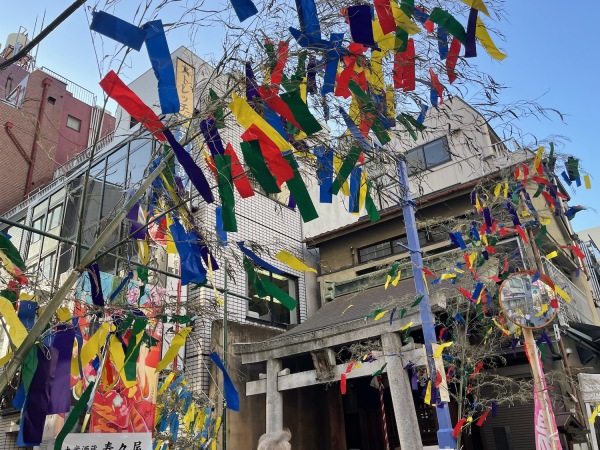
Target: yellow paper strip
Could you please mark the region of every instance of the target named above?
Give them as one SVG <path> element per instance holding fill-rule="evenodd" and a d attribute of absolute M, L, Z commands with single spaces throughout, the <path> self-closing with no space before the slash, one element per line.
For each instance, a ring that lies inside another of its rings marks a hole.
<path fill-rule="evenodd" d="M 435 358 L 440 358 L 444 349 L 452 345 L 452 342 L 444 342 L 446 343 L 439 344 L 439 345 L 433 356 L 435 360 Z"/>
<path fill-rule="evenodd" d="M 509 188 L 508 181 L 505 181 L 504 188 L 503 197 L 506 199 L 508 196 L 508 190 Z"/>
<path fill-rule="evenodd" d="M 14 346 L 18 348 L 22 344 L 28 333 L 26 329 L 18 317 L 13 305 L 8 299 L 0 296 L 0 312 L 8 328 L 8 332 L 10 340 Z"/>
<path fill-rule="evenodd" d="M 540 317 L 545 313 L 548 311 L 548 305 L 546 304 L 542 304 L 541 309 L 538 313 L 535 314 L 536 317 Z"/>
<path fill-rule="evenodd" d="M 537 168 L 540 164 L 541 163 L 544 151 L 545 150 L 543 146 L 539 146 L 537 151 L 533 166 L 535 168 Z"/>
<path fill-rule="evenodd" d="M 494 192 L 494 196 L 495 196 L 494 200 L 495 200 L 499 197 L 502 187 L 502 185 L 503 184 L 499 183 L 495 186 Z"/>
<path fill-rule="evenodd" d="M 1 358 L 0 359 L 0 367 L 4 366 L 9 361 L 11 360 L 13 355 L 12 351 L 9 350 L 6 355 Z"/>
<path fill-rule="evenodd" d="M 452 273 L 445 273 L 441 275 L 441 279 L 444 280 L 446 280 L 451 279 L 456 277 L 456 274 Z"/>
<path fill-rule="evenodd" d="M 390 310 L 385 310 L 383 311 L 382 311 L 375 316 L 374 320 L 377 321 L 379 320 L 386 315 L 389 311 Z"/>
<path fill-rule="evenodd" d="M 490 15 L 488 10 L 487 7 L 483 1 L 484 0 L 461 0 L 462 2 L 471 7 L 476 9 L 489 17 Z"/>
<path fill-rule="evenodd" d="M 431 381 L 428 381 L 426 389 L 426 393 L 424 399 L 425 404 L 430 405 L 431 401 L 431 397 L 432 383 Z"/>
<path fill-rule="evenodd" d="M 568 293 L 563 290 L 560 286 L 556 285 L 555 286 L 555 292 L 564 300 L 568 303 L 572 302 L 571 301 L 571 298 Z"/>
<path fill-rule="evenodd" d="M 507 57 L 507 55 L 501 52 L 494 43 L 490 36 L 488 31 L 485 26 L 482 20 L 478 16 L 477 21 L 476 32 L 476 36 L 480 41 L 481 44 L 491 57 L 499 61 L 501 61 Z"/>
<path fill-rule="evenodd" d="M 399 331 L 404 331 L 411 327 L 413 324 L 413 322 L 411 321 L 409 322 L 405 325 L 400 328 Z"/>
<path fill-rule="evenodd" d="M 161 386 L 157 394 L 157 396 L 159 396 L 163 394 L 170 385 L 173 380 L 175 376 L 175 372 L 174 374 L 173 372 L 169 374 Z"/>
<path fill-rule="evenodd" d="M 282 250 L 275 255 L 275 259 L 276 259 L 292 268 L 293 269 L 299 271 L 304 271 L 317 273 L 317 270 L 308 266 L 302 261 L 298 258 L 286 250 Z"/>
<path fill-rule="evenodd" d="M 282 151 L 291 150 L 291 144 L 286 140 L 254 110 L 250 106 L 245 99 L 235 94 L 235 91 L 232 95 L 234 100 L 229 105 L 229 107 L 239 123 L 243 128 L 248 129 L 254 124 L 268 136 L 277 146 Z"/>
<path fill-rule="evenodd" d="M 214 273 L 212 267 L 212 262 L 210 257 L 209 256 L 207 265 L 208 267 L 208 274 L 215 297 L 218 303 L 221 308 L 224 304 L 224 302 L 219 293 L 216 287 L 214 276 Z M 227 277 L 227 274 L 223 275 Z"/>
<path fill-rule="evenodd" d="M 334 169 L 336 173 L 336 174 L 340 172 L 339 171 L 343 163 L 343 158 L 336 154 L 334 154 Z M 348 180 L 347 179 L 341 187 L 341 192 L 347 197 L 350 195 L 349 186 Z"/>
<path fill-rule="evenodd" d="M 101 347 L 105 344 L 108 333 L 110 329 L 110 323 L 104 322 L 100 327 L 82 347 L 79 356 L 83 368 L 95 357 L 99 355 Z M 76 357 L 71 359 L 71 374 L 75 376 L 79 376 L 79 371 L 78 358 Z"/>
<path fill-rule="evenodd" d="M 549 260 L 554 258 L 558 256 L 558 252 L 556 250 L 546 255 L 546 258 L 549 259 Z"/>
<path fill-rule="evenodd" d="M 398 283 L 401 278 L 401 269 L 398 269 L 397 273 L 395 278 L 393 279 L 392 284 L 394 287 L 397 286 Z"/>
<path fill-rule="evenodd" d="M 68 308 L 66 307 L 62 307 L 58 309 L 56 314 L 59 321 L 61 322 L 65 322 L 69 320 L 71 316 L 71 314 Z"/>
<path fill-rule="evenodd" d="M 600 412 L 600 405 L 598 405 L 593 411 L 589 419 L 590 424 L 594 424 L 596 419 L 596 418 Z"/>
<path fill-rule="evenodd" d="M 188 335 L 192 329 L 191 327 L 185 327 L 176 334 L 173 338 L 170 346 L 168 350 L 164 356 L 158 364 L 155 371 L 159 372 L 164 369 L 174 360 L 178 353 L 180 348 L 185 344 L 186 339 Z"/>
<path fill-rule="evenodd" d="M 585 174 L 583 178 L 584 178 L 584 184 L 586 189 L 591 189 L 591 180 L 589 174 Z"/>
<path fill-rule="evenodd" d="M 506 334 L 510 334 L 510 333 L 506 328 L 502 327 L 502 326 L 496 318 L 492 318 L 492 319 L 494 323 L 502 332 Z"/>
<path fill-rule="evenodd" d="M 392 279 L 390 275 L 387 275 L 387 276 L 384 288 L 387 290 L 388 287 L 390 282 Z"/>
<path fill-rule="evenodd" d="M 396 2 L 397 1 L 389 1 L 392 8 L 392 13 L 396 22 L 397 26 L 401 28 L 409 34 L 413 35 L 418 33 L 422 30 L 414 23 L 411 20 L 400 8 Z"/>

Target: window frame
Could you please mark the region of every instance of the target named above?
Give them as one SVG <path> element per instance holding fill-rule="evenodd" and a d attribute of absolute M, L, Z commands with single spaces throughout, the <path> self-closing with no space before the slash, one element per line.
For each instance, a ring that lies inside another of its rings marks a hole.
<path fill-rule="evenodd" d="M 46 226 L 46 231 L 49 231 L 61 225 L 62 219 L 62 204 L 59 204 L 50 209 L 47 215 Z M 55 218 L 55 214 L 57 211 L 57 223 L 53 226 L 51 226 Z"/>
<path fill-rule="evenodd" d="M 423 144 L 406 152 L 405 156 L 407 163 L 407 168 L 409 177 L 445 164 L 452 160 L 452 155 L 450 151 L 448 140 L 446 136 L 443 136 Z M 445 151 L 446 156 L 443 160 L 432 163 L 428 163 L 426 149 L 439 142 L 441 142 Z M 408 163 L 410 156 L 418 153 L 420 153 L 420 160 L 424 162 L 424 167 L 422 168 L 411 167 Z"/>
<path fill-rule="evenodd" d="M 66 127 L 72 130 L 77 132 L 81 132 L 81 130 L 82 120 L 68 114 L 67 117 L 66 123 Z M 70 125 L 70 120 L 75 122 L 77 125 L 77 127 L 73 126 L 72 122 Z"/>
<path fill-rule="evenodd" d="M 52 252 L 40 258 L 38 268 L 38 275 L 45 281 L 53 282 L 55 265 L 56 261 L 56 253 Z M 44 264 L 48 259 L 50 262 L 48 275 L 46 277 Z"/>
<path fill-rule="evenodd" d="M 299 278 L 286 272 L 282 275 L 276 274 L 275 275 L 285 277 L 289 282 L 292 281 L 294 286 L 293 292 L 288 292 L 289 295 L 297 301 L 297 307 L 289 311 L 289 317 L 288 322 L 275 321 L 273 312 L 276 301 L 272 296 L 266 297 L 259 297 L 256 294 L 256 298 L 267 303 L 268 309 L 268 319 L 264 319 L 265 316 L 257 316 L 250 315 L 250 301 L 253 297 L 250 296 L 251 283 L 249 281 L 247 276 L 246 279 L 246 294 L 247 298 L 246 303 L 246 320 L 258 322 L 280 327 L 285 326 L 300 324 Z M 268 273 L 269 281 L 274 282 L 273 273 L 263 268 L 255 268 L 257 275 L 266 276 Z M 282 304 L 281 308 L 285 308 Z"/>
<path fill-rule="evenodd" d="M 44 231 L 45 230 L 46 220 L 46 215 L 40 215 L 40 216 L 32 220 L 31 225 L 32 223 L 31 227 L 35 229 L 40 231 Z M 38 233 L 34 232 L 31 232 L 30 244 L 36 243 L 42 239 L 42 235 Z M 41 223 L 40 227 L 36 227 L 35 223 L 39 221 L 41 221 Z"/>

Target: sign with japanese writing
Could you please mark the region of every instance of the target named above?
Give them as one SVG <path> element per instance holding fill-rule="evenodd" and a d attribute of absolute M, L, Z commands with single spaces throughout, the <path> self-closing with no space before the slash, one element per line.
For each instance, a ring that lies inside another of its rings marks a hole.
<path fill-rule="evenodd" d="M 152 450 L 152 433 L 71 433 L 66 436 L 61 448 L 63 450 Z"/>

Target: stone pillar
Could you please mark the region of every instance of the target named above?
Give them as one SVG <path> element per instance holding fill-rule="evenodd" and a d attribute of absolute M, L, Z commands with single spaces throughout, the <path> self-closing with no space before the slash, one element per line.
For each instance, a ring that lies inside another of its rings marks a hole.
<path fill-rule="evenodd" d="M 283 429 L 283 406 L 282 395 L 278 388 L 278 374 L 281 370 L 281 361 L 276 359 L 269 359 L 267 363 L 266 403 L 266 432 L 268 433 L 280 431 Z"/>
<path fill-rule="evenodd" d="M 396 356 L 385 356 L 387 364 L 387 375 L 389 383 L 395 418 L 402 450 L 422 450 L 423 448 L 416 412 L 414 405 L 410 380 L 406 371 L 403 366 L 402 358 Z M 400 336 L 396 333 L 387 333 L 380 336 L 384 355 L 399 355 L 401 352 L 401 341 Z"/>

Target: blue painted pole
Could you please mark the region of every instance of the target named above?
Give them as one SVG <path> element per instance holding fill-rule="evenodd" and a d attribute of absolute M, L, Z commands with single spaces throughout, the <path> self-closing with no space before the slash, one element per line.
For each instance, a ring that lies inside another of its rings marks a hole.
<path fill-rule="evenodd" d="M 423 296 L 419 306 L 429 371 L 434 381 L 436 372 L 432 347 L 437 341 L 434 319 L 431 309 L 428 292 L 422 272 L 423 262 L 421 250 L 415 218 L 414 203 L 411 197 L 406 163 L 402 158 L 398 163 L 398 171 L 401 187 L 404 186 L 403 200 L 402 206 L 408 244 L 413 269 L 413 273 L 416 292 L 418 296 Z M 436 409 L 438 425 L 437 437 L 439 449 L 456 449 L 457 441 L 452 435 L 453 429 L 447 402 L 440 402 Z"/>

